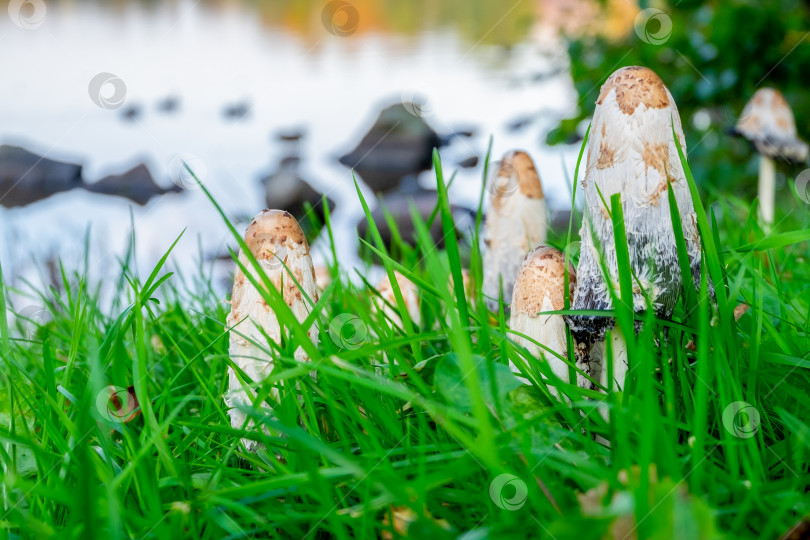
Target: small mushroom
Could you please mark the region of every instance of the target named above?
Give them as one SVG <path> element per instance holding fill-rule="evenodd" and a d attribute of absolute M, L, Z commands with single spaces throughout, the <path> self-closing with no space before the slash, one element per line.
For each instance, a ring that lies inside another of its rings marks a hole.
<path fill-rule="evenodd" d="M 568 364 L 535 343 L 543 345 L 555 353 L 567 358 L 566 323 L 563 315 L 543 314 L 544 312 L 564 310 L 566 293 L 571 298 L 576 286 L 576 273 L 570 262 L 568 263 L 569 291 L 565 290 L 565 281 L 566 264 L 564 254 L 555 248 L 542 244 L 525 257 L 517 277 L 514 287 L 510 324 L 512 330 L 528 336 L 531 340 L 518 335 L 514 336 L 515 342 L 525 347 L 538 359 L 545 359 L 554 374 L 564 382 L 569 382 Z M 553 395 L 558 396 L 558 390 L 553 387 L 549 389 Z M 520 371 L 510 361 L 510 366 L 514 372 Z"/>
<path fill-rule="evenodd" d="M 486 217 L 484 238 L 486 246 L 483 262 L 483 292 L 489 299 L 487 303 L 491 309 L 497 309 L 500 286 L 502 281 L 504 304 L 510 304 L 512 299 L 512 289 L 524 256 L 546 239 L 546 207 L 540 177 L 530 156 L 525 151 L 511 151 L 504 155 L 489 190 L 490 194 L 490 207 Z"/>
<path fill-rule="evenodd" d="M 283 210 L 264 210 L 251 221 L 245 234 L 245 242 L 253 256 L 299 322 L 304 322 L 312 308 L 305 295 L 313 302 L 317 302 L 318 296 L 310 250 L 302 230 L 293 216 Z M 253 284 L 239 267 L 235 274 L 231 303 L 232 308 L 226 322 L 230 330 L 230 358 L 251 381 L 258 384 L 270 375 L 275 365 L 274 355 L 269 349 L 265 335 L 277 344 L 281 344 L 281 329 L 274 307 L 267 303 Z M 241 408 L 250 407 L 252 402 L 233 368 L 229 368 L 229 391 L 225 398 L 233 428 L 242 429 L 248 416 Z M 260 285 L 262 280 L 244 252 L 240 251 L 238 259 Z M 318 339 L 318 328 L 314 325 L 308 329 L 309 338 L 316 344 Z M 259 445 L 254 441 L 242 439 L 247 451 L 255 451 Z M 294 354 L 296 360 L 304 362 L 308 359 L 303 349 L 299 347 Z M 274 388 L 271 393 L 277 400 L 279 392 Z M 265 402 L 261 407 L 270 408 Z"/>
<path fill-rule="evenodd" d="M 808 156 L 808 145 L 798 138 L 794 117 L 789 105 L 778 90 L 770 88 L 760 88 L 744 107 L 741 117 L 732 131 L 750 141 L 760 155 L 758 195 L 761 216 L 764 224 L 769 227 L 774 221 L 775 161 L 777 159 L 790 163 L 805 162 Z"/>
<path fill-rule="evenodd" d="M 618 290 L 617 259 L 611 215 L 607 206 L 613 194 L 620 194 L 627 236 L 630 262 L 633 273 L 633 305 L 636 312 L 647 310 L 646 293 L 658 318 L 669 318 L 682 291 L 681 277 L 667 191 L 669 181 L 679 210 L 694 284 L 700 284 L 700 242 L 692 200 L 673 135 L 673 129 L 685 153 L 685 142 L 677 107 L 670 93 L 658 75 L 645 67 L 624 67 L 613 73 L 604 84 L 597 100 L 587 146 L 587 170 L 582 183 L 585 199 L 583 220 L 580 235 L 582 243 L 572 310 L 612 310 L 610 292 L 602 268 L 602 260 L 615 290 Z M 604 356 L 606 333 L 616 324 L 612 318 L 583 315 L 566 316 L 576 342 L 576 365 L 594 380 L 607 386 L 606 360 Z M 613 331 L 614 381 L 623 389 L 627 370 L 627 357 L 622 334 L 630 329 Z M 585 378 L 579 383 L 590 388 Z"/>
<path fill-rule="evenodd" d="M 393 288 L 387 273 L 386 273 L 376 286 L 379 296 L 374 296 L 373 301 L 382 317 L 388 318 L 392 324 L 401 328 L 402 322 Z M 416 285 L 397 271 L 393 271 L 401 293 L 405 306 L 412 322 L 418 326 L 421 320 L 418 291 Z"/>
<path fill-rule="evenodd" d="M 330 270 L 327 266 L 321 265 L 315 266 L 315 281 L 320 293 L 322 293 L 328 288 L 332 281 L 332 278 Z"/>
<path fill-rule="evenodd" d="M 461 271 L 462 279 L 462 284 L 466 298 L 472 310 L 475 309 L 475 294 L 476 282 L 469 270 L 464 267 Z M 453 278 L 452 276 L 449 284 L 451 292 L 451 294 L 455 294 L 453 283 Z"/>

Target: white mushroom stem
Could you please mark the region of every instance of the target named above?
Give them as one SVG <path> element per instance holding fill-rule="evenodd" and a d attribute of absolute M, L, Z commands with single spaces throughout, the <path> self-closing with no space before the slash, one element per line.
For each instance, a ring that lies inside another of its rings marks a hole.
<path fill-rule="evenodd" d="M 615 326 L 610 332 L 611 339 L 613 388 L 614 391 L 623 391 L 628 370 L 627 351 L 627 345 L 623 333 Z M 601 341 L 594 346 L 591 352 L 593 358 L 595 356 L 599 358 L 599 362 L 601 369 L 596 373 L 592 373 L 592 377 L 597 376 L 596 380 L 606 389 L 610 388 L 609 374 L 609 369 L 611 366 L 608 362 L 606 341 Z"/>
<path fill-rule="evenodd" d="M 541 245 L 526 256 L 518 274 L 514 288 L 510 327 L 514 332 L 528 336 L 514 335 L 515 342 L 525 347 L 535 357 L 541 361 L 545 361 L 554 375 L 565 383 L 569 382 L 569 364 L 561 359 L 567 357 L 566 324 L 563 315 L 543 313 L 564 309 L 566 293 L 565 288 L 565 277 L 566 265 L 563 253 L 552 247 Z M 576 272 L 569 263 L 568 267 L 569 279 L 569 299 L 576 285 Z M 559 391 L 552 385 L 549 390 L 554 396 L 559 397 Z M 519 368 L 509 361 L 513 372 L 519 372 Z"/>
<path fill-rule="evenodd" d="M 229 367 L 229 392 L 224 398 L 229 410 L 232 426 L 237 429 L 253 425 L 244 409 L 252 406 L 257 387 L 271 374 L 276 362 L 276 354 L 267 340 L 268 336 L 276 345 L 281 344 L 281 329 L 276 311 L 277 307 L 268 303 L 240 267 L 235 274 L 231 303 L 232 309 L 226 321 L 230 329 L 230 358 L 245 374 L 247 380 L 241 380 L 235 369 Z M 281 210 L 264 210 L 253 219 L 245 234 L 245 242 L 274 289 L 279 292 L 298 322 L 304 322 L 312 308 L 306 297 L 317 303 L 318 295 L 309 247 L 302 230 L 293 216 Z M 258 284 L 264 281 L 244 252 L 240 252 L 238 260 Z M 318 340 L 318 328 L 313 325 L 307 330 L 309 337 L 315 344 Z M 254 440 L 242 439 L 247 451 L 255 451 L 259 445 Z M 300 346 L 294 353 L 296 361 L 309 360 Z M 274 387 L 269 394 L 278 400 L 278 390 Z M 255 404 L 269 410 L 266 402 Z"/>
<path fill-rule="evenodd" d="M 761 155 L 759 165 L 759 175 L 758 194 L 759 204 L 762 221 L 766 228 L 773 224 L 775 213 L 775 161 L 766 155 Z"/>

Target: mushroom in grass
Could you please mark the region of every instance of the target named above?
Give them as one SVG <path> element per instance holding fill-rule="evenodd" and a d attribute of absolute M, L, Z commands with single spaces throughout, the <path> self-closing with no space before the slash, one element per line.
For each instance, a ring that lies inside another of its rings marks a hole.
<path fill-rule="evenodd" d="M 323 265 L 319 265 L 314 268 L 316 284 L 320 293 L 323 293 L 328 288 L 332 281 L 332 277 L 331 272 L 329 267 Z"/>
<path fill-rule="evenodd" d="M 513 331 L 528 337 L 514 336 L 515 342 L 525 347 L 538 359 L 545 359 L 554 375 L 564 382 L 569 382 L 569 369 L 567 363 L 553 354 L 554 353 L 567 358 L 566 323 L 563 315 L 542 313 L 563 310 L 565 306 L 565 296 L 571 297 L 576 287 L 576 273 L 570 262 L 568 263 L 569 289 L 565 290 L 566 263 L 564 254 L 555 248 L 542 244 L 526 256 L 519 271 L 514 287 L 510 326 Z M 558 396 L 557 389 L 551 386 L 550 390 L 553 395 Z M 510 366 L 515 373 L 519 371 L 510 360 Z M 548 348 L 539 347 L 538 343 Z"/>
<path fill-rule="evenodd" d="M 502 282 L 504 303 L 508 305 L 512 299 L 512 289 L 522 261 L 527 253 L 546 240 L 546 207 L 540 177 L 530 156 L 525 151 L 513 151 L 505 154 L 488 189 L 490 193 L 490 204 L 485 223 L 485 240 L 486 248 L 483 259 L 483 293 L 490 299 L 486 302 L 491 309 L 497 309 L 500 288 Z"/>
<path fill-rule="evenodd" d="M 387 273 L 378 283 L 376 288 L 380 296 L 374 296 L 373 301 L 382 318 L 388 318 L 392 325 L 402 328 L 402 322 L 393 288 Z M 401 293 L 405 307 L 412 322 L 418 326 L 421 321 L 418 292 L 416 285 L 397 271 L 393 271 Z"/>
<path fill-rule="evenodd" d="M 232 362 L 240 368 L 249 380 L 241 381 L 234 368 L 229 368 L 229 391 L 225 398 L 232 426 L 237 429 L 252 425 L 252 421 L 246 423 L 248 416 L 243 409 L 252 406 L 257 390 L 252 385 L 258 386 L 272 371 L 275 365 L 274 353 L 268 342 L 268 338 L 277 344 L 281 344 L 281 330 L 275 307 L 267 302 L 239 267 L 235 274 L 230 313 L 226 320 L 230 331 L 230 345 L 229 352 Z M 263 210 L 251 222 L 245 234 L 245 243 L 275 290 L 279 292 L 297 320 L 303 323 L 312 310 L 312 304 L 319 299 L 309 247 L 303 232 L 293 216 L 282 210 Z M 241 264 L 261 286 L 262 280 L 244 252 L 240 251 L 238 259 Z M 307 331 L 310 339 L 316 344 L 318 339 L 318 328 L 313 324 Z M 309 360 L 300 346 L 293 354 L 297 361 Z M 255 451 L 258 445 L 254 440 L 242 439 L 248 451 Z M 270 394 L 278 399 L 278 390 L 273 388 Z M 262 408 L 270 408 L 266 403 L 261 403 Z M 245 388 L 251 388 L 249 396 Z"/>
<path fill-rule="evenodd" d="M 692 200 L 672 130 L 685 153 L 685 142 L 677 107 L 670 93 L 658 75 L 645 67 L 625 67 L 614 72 L 603 85 L 596 104 L 587 146 L 587 170 L 582 185 L 585 197 L 584 214 L 580 235 L 582 243 L 572 310 L 611 310 L 612 301 L 601 263 L 603 261 L 614 289 L 618 293 L 617 259 L 612 219 L 608 207 L 612 195 L 620 193 L 633 279 L 633 305 L 636 312 L 647 310 L 646 293 L 658 318 L 669 318 L 682 291 L 682 283 L 667 191 L 669 181 L 680 213 L 692 276 L 686 276 L 698 287 L 700 278 L 700 241 Z M 612 318 L 586 315 L 566 316 L 576 342 L 576 365 L 595 381 L 607 386 L 607 361 L 604 357 L 606 333 L 616 324 Z M 621 332 L 629 332 L 623 328 L 613 332 L 614 380 L 623 389 L 627 370 L 627 357 Z"/>
<path fill-rule="evenodd" d="M 774 160 L 778 159 L 790 163 L 798 163 L 806 161 L 808 156 L 808 145 L 798 138 L 794 117 L 789 105 L 780 92 L 771 88 L 762 88 L 757 90 L 749 102 L 745 105 L 741 117 L 732 131 L 736 135 L 742 136 L 753 144 L 760 155 L 758 197 L 762 221 L 767 226 L 771 225 L 774 219 L 775 164 Z"/>

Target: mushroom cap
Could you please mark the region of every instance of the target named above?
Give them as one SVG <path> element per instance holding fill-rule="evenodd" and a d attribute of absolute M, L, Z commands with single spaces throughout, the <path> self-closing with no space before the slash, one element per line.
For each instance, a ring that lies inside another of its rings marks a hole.
<path fill-rule="evenodd" d="M 331 283 L 332 281 L 330 270 L 327 266 L 321 265 L 314 267 L 315 279 L 316 284 L 318 288 L 321 292 L 325 291 Z"/>
<path fill-rule="evenodd" d="M 547 298 L 554 311 L 564 309 L 565 297 L 565 256 L 559 249 L 546 245 L 540 245 L 528 254 L 524 259 L 515 283 L 513 294 L 512 313 L 524 313 L 532 317 L 536 317 L 538 313 L 548 309 L 543 307 Z M 569 260 L 568 266 L 569 278 L 568 298 L 572 299 L 576 286 L 576 272 Z"/>
<path fill-rule="evenodd" d="M 318 297 L 313 267 L 309 247 L 304 234 L 293 215 L 283 210 L 271 210 L 265 209 L 254 217 L 246 230 L 244 239 L 248 248 L 263 270 L 276 290 L 281 292 L 286 303 L 292 307 L 303 300 L 302 292 L 298 287 L 296 280 L 308 295 L 316 301 Z M 237 269 L 234 278 L 234 284 L 232 296 L 232 317 L 235 322 L 247 313 L 243 305 L 243 297 L 247 294 L 249 298 L 257 294 L 241 269 Z M 261 280 L 249 263 L 246 254 L 240 251 L 239 260 L 257 281 Z"/>
<path fill-rule="evenodd" d="M 402 295 L 405 307 L 407 310 L 411 319 L 414 323 L 419 324 L 420 320 L 420 315 L 418 294 L 418 290 L 415 284 L 409 280 L 398 271 L 393 271 Z M 391 309 L 388 305 L 389 304 L 395 308 L 397 307 L 396 297 L 387 272 L 378 283 L 376 288 L 384 302 L 376 298 L 374 300 L 378 307 L 384 312 L 397 324 L 402 324 L 396 311 Z"/>
<path fill-rule="evenodd" d="M 306 245 L 308 249 L 304 234 L 296 219 L 288 212 L 281 210 L 273 210 L 265 209 L 253 218 L 245 234 L 245 241 L 249 249 L 257 260 L 273 259 L 278 248 L 282 246 L 293 248 L 297 245 Z"/>
<path fill-rule="evenodd" d="M 770 158 L 780 159 L 790 162 L 804 162 L 808 156 L 808 145 L 798 137 L 794 117 L 789 105 L 783 96 L 778 90 L 771 88 L 761 88 L 756 92 L 745 106 L 741 116 L 733 130 L 735 134 L 739 135 L 752 142 L 759 153 Z"/>
<path fill-rule="evenodd" d="M 666 87 L 658 75 L 649 68 L 638 66 L 628 66 L 616 70 L 606 81 L 602 87 L 596 103 L 602 105 L 611 91 L 615 91 L 617 104 L 623 113 L 632 115 L 638 106 L 642 104 L 648 108 L 661 109 L 669 106 L 672 100 Z"/>
<path fill-rule="evenodd" d="M 640 206 L 658 206 L 663 193 L 665 200 L 668 178 L 675 185 L 684 175 L 672 134 L 673 126 L 684 153 L 686 147 L 677 107 L 670 93 L 658 75 L 647 67 L 631 66 L 618 69 L 605 82 L 597 99 L 588 143 L 587 168 L 583 188 L 594 182 L 598 184 L 605 201 L 609 201 L 610 195 L 621 192 L 629 196 Z M 603 218 L 608 218 L 607 208 L 601 203 L 602 197 L 596 196 Z"/>
<path fill-rule="evenodd" d="M 491 189 L 493 204 L 498 205 L 504 198 L 508 198 L 517 190 L 526 197 L 532 199 L 544 199 L 541 181 L 533 160 L 526 151 L 514 150 L 505 153 L 496 172 L 495 182 Z"/>
<path fill-rule="evenodd" d="M 416 294 L 417 290 L 416 285 L 399 272 L 395 270 L 394 274 L 407 308 L 413 307 L 409 303 L 409 298 L 412 294 Z M 387 273 L 380 279 L 376 287 L 382 298 L 393 305 L 396 305 L 396 299 L 393 288 Z"/>

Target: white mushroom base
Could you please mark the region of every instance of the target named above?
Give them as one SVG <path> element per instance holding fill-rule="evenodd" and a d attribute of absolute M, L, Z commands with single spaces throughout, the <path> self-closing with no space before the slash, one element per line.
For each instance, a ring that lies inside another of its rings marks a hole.
<path fill-rule="evenodd" d="M 519 313 L 513 312 L 510 319 L 510 326 L 513 331 L 529 336 L 535 336 L 536 341 L 562 356 L 566 356 L 567 347 L 566 342 L 566 323 L 562 315 L 542 315 L 532 316 L 525 313 Z M 569 375 L 568 364 L 547 350 L 522 336 L 514 335 L 514 341 L 528 350 L 533 356 L 541 361 L 545 360 L 553 374 L 564 383 L 569 383 Z M 550 298 L 546 297 L 542 307 L 542 311 L 554 311 Z M 559 399 L 559 392 L 555 386 L 548 386 L 550 393 Z M 514 373 L 520 373 L 516 365 L 510 360 L 510 367 Z M 529 383 L 524 378 L 520 377 L 524 382 Z"/>

